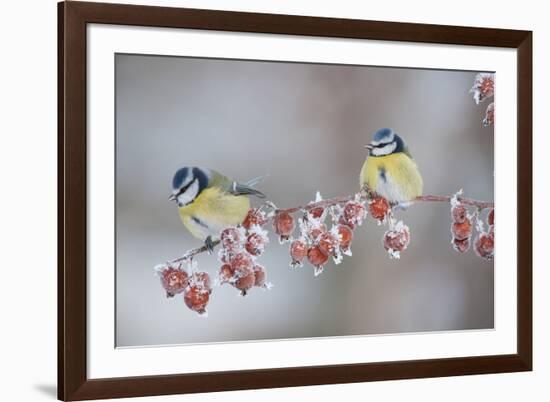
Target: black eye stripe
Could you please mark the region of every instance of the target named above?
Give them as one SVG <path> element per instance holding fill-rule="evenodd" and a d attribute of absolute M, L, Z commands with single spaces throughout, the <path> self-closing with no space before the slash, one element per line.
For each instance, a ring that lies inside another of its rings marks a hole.
<path fill-rule="evenodd" d="M 193 179 L 192 181 L 183 187 L 179 190 L 176 196 L 178 196 L 184 193 L 196 180 L 197 179 Z"/>
<path fill-rule="evenodd" d="M 384 143 L 376 145 L 375 144 L 375 148 L 382 148 L 388 145 L 392 144 L 392 142 L 388 143 Z"/>

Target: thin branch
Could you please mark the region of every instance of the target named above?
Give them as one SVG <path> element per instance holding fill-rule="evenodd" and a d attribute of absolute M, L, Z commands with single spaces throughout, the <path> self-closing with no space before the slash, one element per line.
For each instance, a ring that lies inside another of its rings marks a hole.
<path fill-rule="evenodd" d="M 315 202 L 306 205 L 294 207 L 286 209 L 275 209 L 275 213 L 287 213 L 291 214 L 300 211 L 308 211 L 312 209 L 320 207 L 325 208 L 346 203 L 349 201 L 356 199 L 357 193 L 352 195 L 336 197 Z M 197 255 L 210 250 L 205 244 L 204 246 L 189 250 L 182 256 L 168 262 L 169 266 L 191 261 Z M 473 206 L 481 210 L 489 208 L 494 208 L 494 202 L 481 201 L 456 195 L 456 199 L 464 205 Z M 444 202 L 448 203 L 452 201 L 453 196 L 424 195 L 415 198 L 414 202 Z M 373 197 L 375 194 L 367 189 L 363 189 L 360 193 L 363 201 Z M 274 209 L 274 205 L 270 202 L 266 202 L 261 208 L 265 207 Z M 212 241 L 212 247 L 217 246 L 220 242 L 219 238 Z"/>
<path fill-rule="evenodd" d="M 276 212 L 279 213 L 287 213 L 291 214 L 300 211 L 307 211 L 316 208 L 320 207 L 325 208 L 336 205 L 345 203 L 351 200 L 355 199 L 355 194 L 347 196 L 336 197 L 315 202 L 308 204 L 304 206 L 299 206 L 291 208 L 285 209 L 277 209 Z"/>
<path fill-rule="evenodd" d="M 494 208 L 494 202 L 489 202 L 481 201 L 460 196 L 458 196 L 455 198 L 463 204 L 476 207 L 480 210 L 490 208 Z M 415 201 L 428 202 L 450 202 L 453 197 L 451 196 L 443 196 L 427 195 L 415 197 Z"/>
<path fill-rule="evenodd" d="M 195 248 L 187 251 L 185 254 L 180 257 L 170 261 L 168 261 L 168 265 L 174 265 L 190 261 L 194 258 L 193 257 L 201 253 L 206 252 L 210 250 L 210 249 L 206 244 L 201 247 Z M 220 240 L 218 239 L 214 239 L 211 244 L 212 248 L 216 247 L 220 242 Z"/>

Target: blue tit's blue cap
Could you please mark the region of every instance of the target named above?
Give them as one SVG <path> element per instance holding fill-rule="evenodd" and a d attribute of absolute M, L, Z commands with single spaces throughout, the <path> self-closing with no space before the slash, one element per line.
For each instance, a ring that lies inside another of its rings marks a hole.
<path fill-rule="evenodd" d="M 209 180 L 209 170 L 197 167 L 193 167 L 187 166 L 188 167 L 183 167 L 178 170 L 173 177 L 172 186 L 174 190 L 178 190 L 185 186 L 190 184 L 194 180 L 198 180 L 200 190 L 201 190 L 207 187 Z"/>
<path fill-rule="evenodd" d="M 373 143 L 375 144 L 388 143 L 392 141 L 393 141 L 395 134 L 393 130 L 389 128 L 382 128 L 378 130 L 373 134 Z"/>
<path fill-rule="evenodd" d="M 175 174 L 173 178 L 172 185 L 173 189 L 179 189 L 187 178 L 189 174 L 189 168 L 187 167 L 183 167 L 178 170 Z"/>

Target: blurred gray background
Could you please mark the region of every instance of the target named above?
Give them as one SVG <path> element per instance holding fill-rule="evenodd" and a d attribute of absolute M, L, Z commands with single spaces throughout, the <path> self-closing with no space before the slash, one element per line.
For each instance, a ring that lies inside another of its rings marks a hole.
<path fill-rule="evenodd" d="M 227 285 L 213 289 L 207 320 L 187 309 L 181 295 L 167 300 L 152 267 L 201 244 L 182 227 L 175 204 L 168 201 L 172 176 L 181 165 L 209 166 L 239 181 L 266 174 L 271 175 L 258 187 L 280 207 L 296 206 L 312 200 L 317 190 L 326 198 L 358 191 L 358 175 L 366 155 L 363 147 L 377 128 L 391 127 L 404 137 L 424 176 L 424 193 L 449 195 L 461 188 L 472 198 L 493 200 L 493 129 L 481 127 L 486 104 L 477 106 L 468 92 L 476 73 L 371 67 L 241 61 L 118 54 L 116 58 L 117 214 L 116 227 L 116 346 L 130 346 L 209 342 L 493 328 L 493 263 L 478 259 L 472 251 L 460 256 L 450 246 L 449 205 L 420 203 L 397 215 L 411 228 L 411 244 L 399 260 L 390 260 L 380 243 L 384 229 L 369 218 L 355 233 L 353 256 L 337 266 L 329 262 L 323 274 L 316 278 L 310 265 L 294 270 L 289 268 L 288 245 L 280 246 L 275 236 L 260 261 L 268 268 L 268 280 L 276 286 L 270 291 L 254 289 L 243 299 L 234 288 Z M 214 276 L 218 267 L 215 256 L 198 256 L 199 267 Z"/>

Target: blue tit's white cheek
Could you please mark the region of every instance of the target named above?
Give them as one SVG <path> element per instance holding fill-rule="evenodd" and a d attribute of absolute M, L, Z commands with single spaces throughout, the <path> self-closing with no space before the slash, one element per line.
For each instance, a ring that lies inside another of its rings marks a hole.
<path fill-rule="evenodd" d="M 199 184 L 198 180 L 194 180 L 190 186 L 186 189 L 186 191 L 178 195 L 177 200 L 179 208 L 180 207 L 182 207 L 192 202 L 197 196 L 199 192 Z"/>
<path fill-rule="evenodd" d="M 377 146 L 383 143 L 387 143 L 388 144 L 394 141 L 395 137 L 395 133 L 392 132 L 391 134 L 379 140 L 375 140 L 371 141 L 371 145 L 376 146 Z"/>
<path fill-rule="evenodd" d="M 396 142 L 392 142 L 387 145 L 380 147 L 373 148 L 371 152 L 373 156 L 379 156 L 388 155 L 392 153 L 396 148 L 397 147 L 397 143 Z"/>

